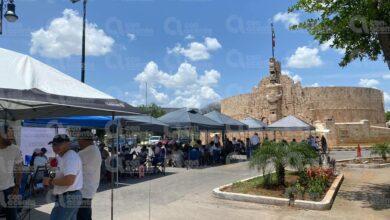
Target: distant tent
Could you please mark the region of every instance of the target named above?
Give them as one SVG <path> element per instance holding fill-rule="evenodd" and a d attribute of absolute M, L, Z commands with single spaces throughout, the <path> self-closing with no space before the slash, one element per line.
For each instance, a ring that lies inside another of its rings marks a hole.
<path fill-rule="evenodd" d="M 249 118 L 246 118 L 240 121 L 241 122 L 247 125 L 250 130 L 265 130 L 267 127 L 267 123 L 266 125 L 263 121 L 255 119 L 251 117 L 247 117 Z"/>
<path fill-rule="evenodd" d="M 157 119 L 151 116 L 147 115 L 138 115 L 134 116 L 122 116 L 118 118 L 124 119 L 124 120 L 129 122 L 130 125 L 133 122 L 138 122 L 143 124 L 154 125 L 165 126 L 167 127 L 168 125 Z"/>
<path fill-rule="evenodd" d="M 226 129 L 236 130 L 240 130 L 247 129 L 248 127 L 247 125 L 243 123 L 228 116 L 216 111 L 213 111 L 209 113 L 204 115 L 204 116 L 225 126 Z"/>
<path fill-rule="evenodd" d="M 308 131 L 315 130 L 315 127 L 291 115 L 290 115 L 279 120 L 268 126 L 268 130 L 275 131 Z"/>
<path fill-rule="evenodd" d="M 147 131 L 164 132 L 164 130 L 169 128 L 169 125 L 151 116 L 147 115 L 139 115 L 135 116 L 125 116 L 119 117 L 122 121 L 123 125 L 128 126 L 137 126 L 139 127 L 141 131 Z"/>
<path fill-rule="evenodd" d="M 196 127 L 201 130 L 207 130 L 222 129 L 223 125 L 213 120 L 200 114 L 197 110 L 184 108 L 169 113 L 157 119 L 167 124 L 172 128 L 187 128 Z"/>

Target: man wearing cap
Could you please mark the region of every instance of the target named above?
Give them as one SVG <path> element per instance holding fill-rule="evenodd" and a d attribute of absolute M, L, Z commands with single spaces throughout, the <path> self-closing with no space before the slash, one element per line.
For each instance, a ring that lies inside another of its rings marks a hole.
<path fill-rule="evenodd" d="M 84 182 L 82 190 L 81 189 L 83 201 L 78 211 L 77 218 L 79 220 L 92 220 L 92 210 L 91 206 L 92 204 L 92 200 L 98 188 L 100 180 L 100 170 L 102 162 L 101 155 L 99 148 L 94 144 L 93 139 L 93 135 L 90 129 L 81 129 L 78 135 L 78 142 L 80 150 L 79 153 L 82 162 L 83 172 L 83 178 Z"/>
<path fill-rule="evenodd" d="M 19 149 L 16 145 L 12 144 L 12 131 L 3 126 L 0 126 L 0 191 L 4 196 L 6 220 L 13 220 L 17 219 L 17 212 L 16 208 L 13 204 L 18 197 L 21 180 L 21 172 L 23 164 L 22 154 Z"/>
<path fill-rule="evenodd" d="M 44 178 L 44 185 L 49 186 L 54 186 L 53 193 L 56 198 L 55 206 L 51 213 L 50 220 L 67 220 L 76 218 L 78 209 L 80 207 L 82 200 L 81 191 L 83 184 L 82 163 L 78 154 L 74 151 L 70 149 L 70 140 L 68 136 L 63 134 L 64 135 L 56 135 L 49 144 L 52 144 L 53 150 L 57 155 L 58 165 L 55 178 Z"/>

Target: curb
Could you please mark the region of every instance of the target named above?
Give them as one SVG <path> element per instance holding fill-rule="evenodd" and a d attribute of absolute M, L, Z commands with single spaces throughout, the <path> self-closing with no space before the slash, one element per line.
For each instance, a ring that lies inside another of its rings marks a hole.
<path fill-rule="evenodd" d="M 390 163 L 385 163 L 387 164 L 346 164 L 338 165 L 345 168 L 358 169 L 375 169 L 388 168 L 390 167 Z"/>
<path fill-rule="evenodd" d="M 348 168 L 355 169 L 375 169 L 388 168 L 390 167 L 390 163 L 380 164 L 352 164 L 346 163 L 344 164 L 337 164 L 338 167 Z M 353 159 L 348 159 L 338 160 L 335 162 L 340 163 L 347 162 L 355 160 L 357 158 L 351 158 Z M 361 160 L 369 159 L 373 159 L 377 157 L 364 157 L 366 158 L 361 158 Z"/>
<path fill-rule="evenodd" d="M 232 185 L 232 183 L 214 189 L 213 194 L 216 198 L 237 201 L 257 203 L 262 204 L 282 206 L 289 206 L 290 200 L 285 198 L 281 198 L 273 197 L 252 195 L 246 194 L 226 192 L 220 191 L 223 189 Z M 313 201 L 295 200 L 292 206 L 299 208 L 305 209 L 316 210 L 327 210 L 331 209 L 334 200 L 344 178 L 344 174 L 339 174 L 334 181 L 322 201 L 318 202 Z M 240 182 L 244 182 L 258 177 L 260 176 L 256 176 L 250 178 L 239 181 Z"/>
<path fill-rule="evenodd" d="M 339 148 L 333 148 L 329 149 L 330 153 L 332 151 L 355 151 L 356 153 L 356 147 L 348 147 L 342 148 L 343 147 Z M 361 147 L 362 150 L 369 150 L 373 148 L 370 147 Z"/>

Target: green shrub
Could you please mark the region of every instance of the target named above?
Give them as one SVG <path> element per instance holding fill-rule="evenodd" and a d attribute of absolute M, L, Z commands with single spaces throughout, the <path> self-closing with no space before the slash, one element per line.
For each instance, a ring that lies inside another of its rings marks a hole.
<path fill-rule="evenodd" d="M 291 200 L 295 200 L 295 199 L 297 192 L 296 188 L 294 186 L 290 186 L 292 187 L 289 187 L 285 189 L 285 193 L 284 193 L 287 199 L 288 198 L 291 202 Z"/>
<path fill-rule="evenodd" d="M 251 167 L 255 167 L 259 170 L 262 170 L 264 175 L 266 167 L 268 167 L 270 163 L 274 168 L 276 172 L 277 176 L 277 185 L 285 185 L 285 176 L 286 172 L 285 169 L 288 165 L 295 168 L 299 171 L 303 171 L 307 165 L 311 165 L 316 160 L 318 156 L 314 150 L 308 145 L 304 143 L 293 143 L 289 144 L 284 142 L 273 142 L 265 141 L 260 148 L 255 151 L 253 156 L 250 162 Z"/>
<path fill-rule="evenodd" d="M 380 155 L 385 162 L 387 159 L 387 155 L 390 154 L 390 143 L 382 143 L 380 144 L 376 144 L 372 147 L 370 151 L 371 151 L 371 155 Z"/>
<path fill-rule="evenodd" d="M 268 189 L 271 188 L 272 184 L 273 186 L 272 174 L 270 173 L 268 173 L 264 175 L 263 178 L 263 186 Z"/>
<path fill-rule="evenodd" d="M 299 180 L 295 183 L 295 185 L 294 186 L 296 190 L 297 195 L 299 195 L 301 199 L 303 199 L 306 191 L 306 188 L 302 185 L 301 184 Z"/>
<path fill-rule="evenodd" d="M 308 190 L 307 190 L 311 199 L 313 200 L 317 200 L 321 198 L 321 196 L 324 192 L 326 188 L 327 184 L 327 182 L 323 180 L 325 179 L 319 178 L 310 179 L 310 180 L 308 184 Z"/>
<path fill-rule="evenodd" d="M 309 179 L 306 168 L 305 170 L 301 171 L 298 173 L 299 177 L 299 181 L 301 185 L 306 186 L 307 186 L 309 182 Z"/>

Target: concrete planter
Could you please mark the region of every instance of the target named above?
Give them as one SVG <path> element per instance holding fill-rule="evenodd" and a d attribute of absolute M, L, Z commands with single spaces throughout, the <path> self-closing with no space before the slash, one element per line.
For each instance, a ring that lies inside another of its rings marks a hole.
<path fill-rule="evenodd" d="M 290 202 L 288 198 L 283 198 L 263 196 L 235 193 L 221 191 L 224 189 L 233 185 L 231 184 L 226 185 L 213 189 L 213 195 L 218 198 L 223 199 L 237 201 L 249 202 L 256 203 L 271 205 L 284 206 L 289 206 Z M 295 200 L 292 205 L 293 206 L 298 208 L 314 210 L 327 210 L 331 209 L 331 207 L 335 198 L 339 188 L 344 178 L 344 174 L 339 174 L 335 179 L 322 201 L 317 202 L 313 201 Z M 247 179 L 239 181 L 244 182 L 258 177 L 258 176 Z"/>

